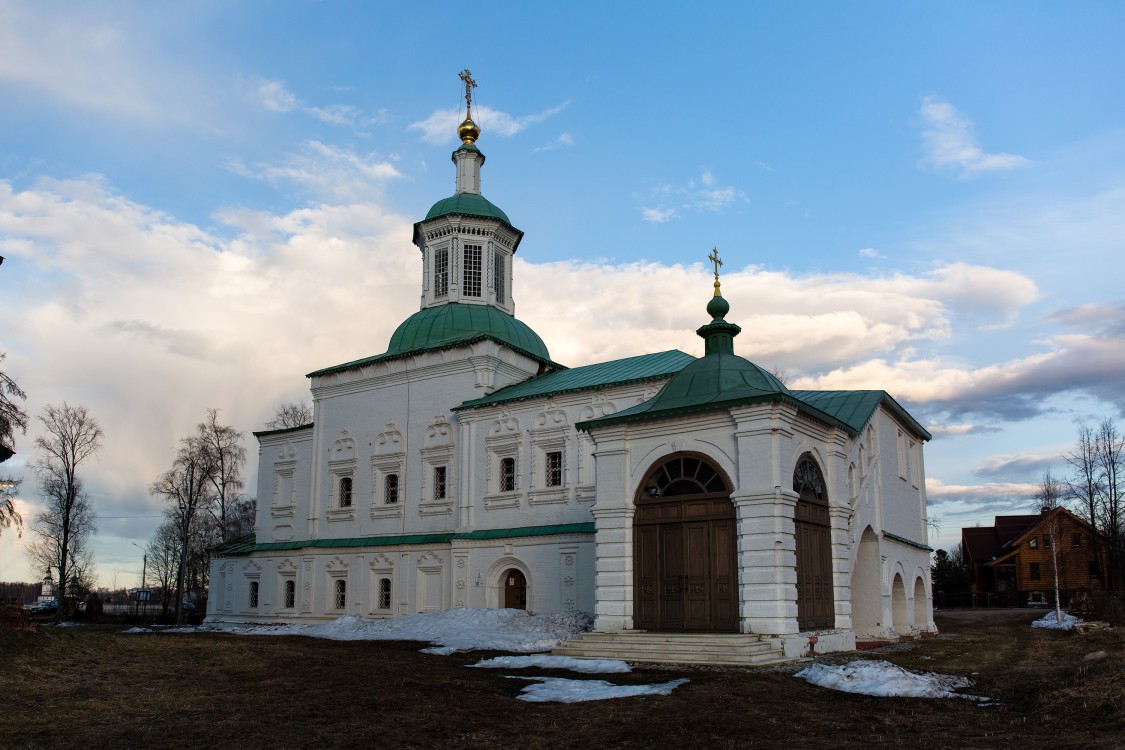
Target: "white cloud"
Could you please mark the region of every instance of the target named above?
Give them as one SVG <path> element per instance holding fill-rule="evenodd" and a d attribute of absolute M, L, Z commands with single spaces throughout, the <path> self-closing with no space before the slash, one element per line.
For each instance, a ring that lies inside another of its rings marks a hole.
<path fill-rule="evenodd" d="M 926 96 L 919 111 L 924 127 L 922 132 L 923 152 L 922 165 L 941 171 L 953 171 L 964 177 L 986 172 L 1011 170 L 1031 165 L 1030 160 L 1018 155 L 1003 153 L 986 154 L 978 144 L 973 122 L 962 115 L 952 104 L 933 96 Z"/>
<path fill-rule="evenodd" d="M 564 132 L 551 142 L 542 146 L 533 149 L 532 153 L 556 150 L 565 146 L 573 146 L 575 143 L 573 136 L 569 133 Z"/>
<path fill-rule="evenodd" d="M 534 114 L 515 117 L 505 112 L 486 106 L 478 106 L 473 109 L 473 119 L 485 134 L 507 137 L 514 136 L 532 125 L 540 123 L 552 117 L 565 109 L 569 102 L 565 102 L 557 106 Z M 436 110 L 426 119 L 410 124 L 407 129 L 420 131 L 422 139 L 430 143 L 439 144 L 452 143 L 455 139 L 457 126 L 464 120 L 464 110 L 459 107 L 450 109 Z"/>
<path fill-rule="evenodd" d="M 678 217 L 680 210 L 695 212 L 709 212 L 720 213 L 737 204 L 748 204 L 749 199 L 744 192 L 733 187 L 719 185 L 713 173 L 709 170 L 704 170 L 698 178 L 689 179 L 686 184 L 678 186 L 667 183 L 660 183 L 650 188 L 647 196 L 641 198 L 646 204 L 641 209 L 643 221 L 662 223 Z"/>
<path fill-rule="evenodd" d="M 884 257 L 879 254 L 874 248 L 861 248 L 858 252 L 859 256 L 865 258 L 879 258 Z"/>
<path fill-rule="evenodd" d="M 259 163 L 252 166 L 233 160 L 227 167 L 234 173 L 273 184 L 286 183 L 295 185 L 317 199 L 333 201 L 353 201 L 379 198 L 386 183 L 403 176 L 393 164 L 375 154 L 359 154 L 353 151 L 315 141 L 309 141 L 303 145 L 302 151 L 288 155 L 282 164 Z"/>
<path fill-rule="evenodd" d="M 673 208 L 662 209 L 652 208 L 641 208 L 643 220 L 655 223 L 665 223 L 677 217 L 676 210 Z"/>
<path fill-rule="evenodd" d="M 321 122 L 335 126 L 360 127 L 385 123 L 387 119 L 387 114 L 384 109 L 374 114 L 365 112 L 351 105 L 341 104 L 332 104 L 321 106 L 313 106 L 304 103 L 294 94 L 286 89 L 281 81 L 261 81 L 250 93 L 250 100 L 271 112 L 284 113 L 298 111 Z"/>

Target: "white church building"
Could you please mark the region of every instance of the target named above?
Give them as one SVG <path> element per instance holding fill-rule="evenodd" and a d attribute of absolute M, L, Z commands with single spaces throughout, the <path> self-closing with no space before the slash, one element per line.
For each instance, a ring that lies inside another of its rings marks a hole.
<path fill-rule="evenodd" d="M 923 453 L 929 434 L 886 391 L 792 391 L 770 373 L 734 353 L 739 327 L 729 321 L 716 266 L 714 292 L 699 290 L 705 355 L 699 359 L 674 349 L 570 369 L 552 360 L 546 343 L 514 314 L 512 260 L 525 235 L 479 189 L 484 155 L 475 144 L 480 132 L 471 119 L 471 80 L 466 75 L 467 111 L 455 152 L 456 192 L 434 204 L 412 233 L 422 261 L 421 308 L 398 325 L 384 353 L 310 372 L 313 424 L 254 433 L 260 442 L 256 534 L 220 547 L 212 562 L 208 620 L 235 622 L 325 621 L 344 615 L 384 618 L 461 607 L 593 612 L 595 631 L 754 634 L 772 641 L 787 654 L 853 649 L 857 640 L 887 640 L 933 632 Z"/>

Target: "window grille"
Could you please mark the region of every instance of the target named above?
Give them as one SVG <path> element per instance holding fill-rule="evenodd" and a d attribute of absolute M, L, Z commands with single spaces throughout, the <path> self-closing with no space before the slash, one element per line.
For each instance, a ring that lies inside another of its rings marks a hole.
<path fill-rule="evenodd" d="M 434 467 L 434 477 L 433 500 L 441 500 L 446 498 L 446 480 L 447 466 Z"/>
<path fill-rule="evenodd" d="M 505 257 L 499 250 L 495 250 L 493 254 L 493 283 L 495 294 L 496 302 L 502 305 L 505 301 Z"/>
<path fill-rule="evenodd" d="M 508 457 L 501 460 L 500 465 L 499 490 L 502 492 L 511 492 L 515 490 L 515 458 Z"/>
<path fill-rule="evenodd" d="M 388 578 L 381 578 L 379 581 L 378 606 L 381 609 L 391 609 L 391 580 Z"/>
<path fill-rule="evenodd" d="M 259 599 L 259 581 L 251 581 L 249 587 L 249 608 L 257 608 Z"/>
<path fill-rule="evenodd" d="M 346 608 L 346 581 L 342 579 L 336 579 L 334 586 L 334 599 L 335 609 L 342 610 Z"/>
<path fill-rule="evenodd" d="M 562 486 L 562 451 L 552 451 L 545 454 L 545 484 L 549 487 L 555 487 Z"/>
<path fill-rule="evenodd" d="M 339 501 L 339 507 L 344 508 L 351 507 L 352 503 L 352 477 L 342 477 L 339 482 L 339 488 L 340 492 Z"/>
<path fill-rule="evenodd" d="M 295 581 L 291 580 L 285 580 L 284 607 L 287 608 L 295 608 Z"/>
<path fill-rule="evenodd" d="M 435 252 L 434 261 L 435 297 L 443 297 L 448 295 L 449 283 L 449 254 L 448 249 L 440 249 Z"/>
<path fill-rule="evenodd" d="M 464 245 L 463 291 L 463 295 L 470 297 L 481 297 L 482 269 L 482 247 L 478 245 Z"/>
<path fill-rule="evenodd" d="M 397 474 L 389 474 L 385 477 L 384 498 L 384 503 L 388 505 L 398 504 L 398 478 Z"/>

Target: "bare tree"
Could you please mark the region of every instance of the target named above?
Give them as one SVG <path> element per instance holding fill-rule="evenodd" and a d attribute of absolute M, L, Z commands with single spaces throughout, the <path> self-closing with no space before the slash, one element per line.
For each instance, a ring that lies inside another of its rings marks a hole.
<path fill-rule="evenodd" d="M 1036 503 L 1040 512 L 1048 514 L 1048 531 L 1051 541 L 1050 547 L 1051 555 L 1056 616 L 1058 622 L 1062 622 L 1061 611 L 1059 576 L 1059 569 L 1060 565 L 1059 554 L 1060 541 L 1058 531 L 1058 511 L 1066 491 L 1066 486 L 1052 475 L 1048 468 L 1044 473 L 1035 496 Z"/>
<path fill-rule="evenodd" d="M 207 507 L 218 523 L 220 542 L 228 539 L 228 517 L 242 498 L 241 493 L 244 483 L 241 478 L 241 470 L 246 458 L 246 450 L 242 443 L 243 433 L 229 426 L 219 424 L 217 409 L 208 409 L 205 420 L 196 427 L 200 445 L 208 452 L 212 469 L 207 478 L 211 486 L 215 502 Z"/>
<path fill-rule="evenodd" d="M 1101 511 L 1101 529 L 1106 536 L 1108 549 L 1108 588 L 1114 590 L 1125 574 L 1125 552 L 1122 548 L 1125 541 L 1122 528 L 1125 523 L 1125 512 L 1122 495 L 1125 490 L 1125 435 L 1119 432 L 1114 422 L 1107 418 L 1099 426 L 1096 433 L 1096 461 L 1100 474 L 1100 487 L 1102 496 Z"/>
<path fill-rule="evenodd" d="M 265 424 L 267 429 L 284 429 L 304 426 L 313 423 L 313 411 L 311 406 L 305 403 L 292 402 L 278 404 L 275 408 L 274 418 Z"/>
<path fill-rule="evenodd" d="M 150 487 L 150 492 L 170 502 L 169 513 L 175 524 L 179 542 L 179 554 L 176 583 L 176 624 L 183 624 L 183 609 L 184 583 L 188 560 L 187 552 L 191 539 L 193 524 L 200 510 L 206 512 L 214 501 L 212 477 L 215 471 L 212 452 L 198 435 L 182 439 L 171 468 L 156 479 Z"/>
<path fill-rule="evenodd" d="M 244 497 L 234 504 L 233 509 L 227 513 L 226 535 L 224 539 L 229 540 L 254 533 L 256 519 L 256 498 Z"/>
<path fill-rule="evenodd" d="M 1098 463 L 1098 439 L 1094 430 L 1085 425 L 1078 428 L 1078 437 L 1074 448 L 1063 457 L 1070 468 L 1070 477 L 1067 481 L 1068 497 L 1074 502 L 1077 515 L 1084 520 L 1095 533 L 1090 534 L 1090 548 L 1099 576 L 1105 581 L 1105 571 L 1101 571 L 1101 537 L 1100 510 L 1102 499 L 1102 481 Z"/>
<path fill-rule="evenodd" d="M 103 434 L 96 421 L 83 406 L 72 406 L 65 402 L 60 405 L 47 405 L 39 417 L 46 431 L 35 440 L 36 456 L 29 465 L 36 474 L 39 492 L 47 504 L 47 508 L 36 520 L 36 531 L 42 539 L 51 534 L 48 546 L 54 549 L 50 571 L 57 576 L 58 593 L 64 597 L 72 580 L 80 580 L 80 572 L 90 569 L 89 551 L 85 542 L 93 532 L 94 517 L 89 497 L 83 492 L 79 472 L 80 466 L 100 449 Z M 61 621 L 67 617 L 65 602 L 60 602 L 57 618 Z"/>
<path fill-rule="evenodd" d="M 179 532 L 176 519 L 170 514 L 156 529 L 146 549 L 148 557 L 149 570 L 161 592 L 161 613 L 166 615 L 171 603 L 177 576 L 179 561 L 181 553 Z"/>
<path fill-rule="evenodd" d="M 26 399 L 26 394 L 10 376 L 0 370 L 0 464 L 14 453 L 15 443 L 14 437 L 17 429 L 24 435 L 28 422 L 27 414 L 13 399 Z M 22 535 L 22 518 L 15 508 L 14 500 L 21 481 L 11 476 L 0 476 L 0 529 L 9 528 L 14 525 L 18 535 Z M 0 352 L 0 363 L 6 357 L 6 353 Z"/>

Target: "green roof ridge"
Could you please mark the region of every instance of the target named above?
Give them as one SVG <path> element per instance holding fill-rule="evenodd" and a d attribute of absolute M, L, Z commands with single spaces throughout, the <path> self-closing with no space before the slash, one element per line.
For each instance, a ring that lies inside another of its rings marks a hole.
<path fill-rule="evenodd" d="M 212 548 L 215 554 L 225 557 L 243 556 L 256 552 L 284 551 L 313 548 L 404 546 L 448 543 L 455 540 L 476 540 L 559 535 L 566 534 L 593 534 L 596 530 L 594 522 L 545 525 L 498 529 L 484 529 L 467 532 L 424 533 L 294 541 L 256 543 L 253 533 Z"/>
<path fill-rule="evenodd" d="M 673 375 L 694 361 L 695 357 L 678 350 L 667 351 L 630 357 L 550 372 L 506 387 L 484 397 L 463 402 L 460 406 L 454 407 L 456 411 L 573 392 L 650 380 Z"/>

